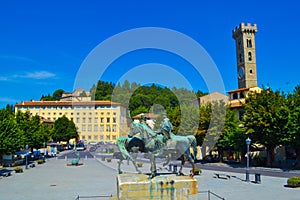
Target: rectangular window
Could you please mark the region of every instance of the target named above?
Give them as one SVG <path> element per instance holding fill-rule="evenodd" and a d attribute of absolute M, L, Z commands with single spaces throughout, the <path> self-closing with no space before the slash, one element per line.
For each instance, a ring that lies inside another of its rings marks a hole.
<path fill-rule="evenodd" d="M 116 123 L 116 117 L 113 117 L 113 123 Z"/>
<path fill-rule="evenodd" d="M 82 118 L 82 123 L 85 123 L 86 120 L 84 119 L 86 118 Z"/>
<path fill-rule="evenodd" d="M 110 135 L 106 135 L 106 140 L 110 140 Z"/>
<path fill-rule="evenodd" d="M 80 118 L 76 118 L 76 123 L 80 123 Z"/>
<path fill-rule="evenodd" d="M 98 125 L 94 125 L 94 131 L 98 131 Z"/>
<path fill-rule="evenodd" d="M 89 132 L 92 131 L 92 125 L 88 125 L 88 130 Z"/>
<path fill-rule="evenodd" d="M 88 140 L 91 140 L 91 135 L 88 135 Z"/>
<path fill-rule="evenodd" d="M 100 125 L 100 132 L 103 132 L 104 130 L 104 125 Z"/>
<path fill-rule="evenodd" d="M 88 123 L 92 123 L 92 118 L 88 118 Z"/>
<path fill-rule="evenodd" d="M 94 119 L 94 123 L 98 123 L 98 118 L 96 116 Z"/>
<path fill-rule="evenodd" d="M 111 137 L 113 138 L 111 139 L 116 140 L 116 136 L 115 135 Z"/>
<path fill-rule="evenodd" d="M 100 135 L 100 140 L 103 140 L 104 138 L 104 136 L 102 135 Z"/>
<path fill-rule="evenodd" d="M 94 140 L 97 141 L 98 140 L 98 136 L 96 135 L 94 135 Z"/>
<path fill-rule="evenodd" d="M 110 129 L 110 125 L 106 125 L 106 132 L 110 132 L 111 130 Z"/>
<path fill-rule="evenodd" d="M 101 118 L 100 121 L 102 123 L 104 123 L 104 118 Z"/>
<path fill-rule="evenodd" d="M 116 132 L 116 125 L 113 125 L 112 128 L 112 132 Z"/>
<path fill-rule="evenodd" d="M 85 136 L 83 134 L 82 139 L 83 140 L 85 140 Z"/>
<path fill-rule="evenodd" d="M 86 125 L 82 125 L 82 131 L 86 131 Z"/>
<path fill-rule="evenodd" d="M 107 119 L 107 123 L 110 123 L 110 118 L 108 117 Z"/>

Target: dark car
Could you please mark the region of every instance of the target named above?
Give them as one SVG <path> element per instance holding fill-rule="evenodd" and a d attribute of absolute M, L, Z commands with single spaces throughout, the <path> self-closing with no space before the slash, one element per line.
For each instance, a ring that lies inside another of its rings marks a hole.
<path fill-rule="evenodd" d="M 120 159 L 122 157 L 122 153 L 120 152 L 114 152 L 113 154 L 113 158 L 118 159 Z"/>

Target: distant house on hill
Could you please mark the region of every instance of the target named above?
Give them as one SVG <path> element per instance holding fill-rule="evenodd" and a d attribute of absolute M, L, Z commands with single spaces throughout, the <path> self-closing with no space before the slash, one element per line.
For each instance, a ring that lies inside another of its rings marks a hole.
<path fill-rule="evenodd" d="M 208 94 L 198 98 L 194 100 L 193 99 L 193 104 L 198 105 L 204 105 L 208 103 L 211 103 L 217 101 L 223 101 L 227 104 L 229 100 L 228 96 L 225 95 L 219 92 L 214 92 L 209 94 Z"/>
<path fill-rule="evenodd" d="M 65 92 L 62 94 L 61 101 L 91 101 L 91 96 L 89 91 L 85 91 L 84 89 L 78 88 L 80 89 L 77 89 L 73 92 Z"/>

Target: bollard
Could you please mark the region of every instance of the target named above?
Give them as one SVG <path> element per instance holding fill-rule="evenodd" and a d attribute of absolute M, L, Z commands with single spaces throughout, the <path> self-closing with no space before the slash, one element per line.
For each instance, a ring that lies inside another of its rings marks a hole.
<path fill-rule="evenodd" d="M 176 173 L 177 173 L 177 165 L 173 165 L 173 172 Z"/>
<path fill-rule="evenodd" d="M 85 157 L 85 160 L 87 160 L 87 154 Z"/>
<path fill-rule="evenodd" d="M 65 156 L 65 160 L 67 160 L 67 156 Z"/>
<path fill-rule="evenodd" d="M 259 175 L 262 175 L 258 172 L 256 172 L 255 175 L 255 183 L 256 183 L 260 184 L 261 182 L 261 176 Z"/>
<path fill-rule="evenodd" d="M 169 164 L 169 169 L 167 170 L 171 172 L 172 170 L 172 164 Z"/>

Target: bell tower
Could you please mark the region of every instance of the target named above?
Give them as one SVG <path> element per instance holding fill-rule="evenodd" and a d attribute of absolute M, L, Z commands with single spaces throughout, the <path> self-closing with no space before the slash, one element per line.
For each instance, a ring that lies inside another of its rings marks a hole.
<path fill-rule="evenodd" d="M 232 32 L 232 36 L 233 38 L 236 42 L 236 51 L 238 79 L 238 88 L 249 88 L 257 86 L 257 81 L 256 60 L 255 37 L 255 35 L 257 31 L 257 25 L 255 24 L 251 25 L 249 22 L 246 26 L 244 23 L 241 23 L 240 26 L 235 28 Z"/>

